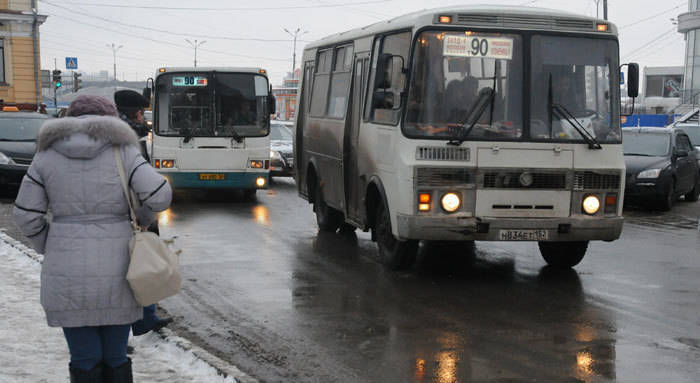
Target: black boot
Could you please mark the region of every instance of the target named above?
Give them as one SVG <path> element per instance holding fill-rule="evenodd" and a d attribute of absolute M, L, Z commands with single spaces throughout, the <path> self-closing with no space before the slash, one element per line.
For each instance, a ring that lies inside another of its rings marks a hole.
<path fill-rule="evenodd" d="M 89 370 L 79 369 L 69 364 L 70 378 L 70 383 L 102 383 L 103 381 L 102 377 L 103 371 L 102 364 L 98 363 L 96 366 Z"/>
<path fill-rule="evenodd" d="M 131 359 L 127 358 L 128 361 L 117 367 L 111 367 L 105 364 L 103 368 L 103 378 L 102 383 L 133 383 L 132 368 Z"/>

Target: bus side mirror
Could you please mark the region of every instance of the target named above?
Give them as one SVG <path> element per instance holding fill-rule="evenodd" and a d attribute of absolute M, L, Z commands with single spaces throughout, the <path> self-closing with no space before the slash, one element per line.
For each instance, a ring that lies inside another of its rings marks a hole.
<path fill-rule="evenodd" d="M 269 95 L 267 99 L 268 105 L 269 114 L 276 114 L 276 99 L 274 95 Z"/>
<path fill-rule="evenodd" d="M 373 98 L 373 107 L 377 109 L 394 109 L 394 93 L 382 90 L 374 91 Z"/>
<path fill-rule="evenodd" d="M 392 83 L 392 72 L 394 57 L 392 54 L 384 53 L 379 56 L 377 64 L 376 73 L 375 89 L 383 89 L 390 88 Z"/>
<path fill-rule="evenodd" d="M 627 81 L 628 81 L 627 89 L 628 97 L 634 98 L 638 97 L 639 91 L 639 65 L 636 63 L 628 63 L 628 77 Z"/>
<path fill-rule="evenodd" d="M 151 89 L 149 87 L 145 87 L 147 88 L 144 88 L 142 93 L 143 97 L 150 101 L 151 97 Z"/>

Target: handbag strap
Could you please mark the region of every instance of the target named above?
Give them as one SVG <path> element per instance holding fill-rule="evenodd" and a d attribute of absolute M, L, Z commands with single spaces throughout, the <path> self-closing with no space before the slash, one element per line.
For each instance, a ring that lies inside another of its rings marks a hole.
<path fill-rule="evenodd" d="M 129 208 L 132 225 L 134 231 L 141 231 L 137 224 L 136 216 L 133 208 L 127 183 L 121 153 L 118 146 L 113 146 L 113 150 L 123 189 Z"/>

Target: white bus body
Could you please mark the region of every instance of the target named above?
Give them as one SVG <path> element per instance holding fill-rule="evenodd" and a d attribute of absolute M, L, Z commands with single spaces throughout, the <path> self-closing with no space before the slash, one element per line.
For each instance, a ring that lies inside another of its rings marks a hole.
<path fill-rule="evenodd" d="M 224 188 L 241 189 L 252 195 L 256 190 L 267 188 L 269 176 L 269 116 L 274 104 L 265 70 L 258 68 L 198 68 L 160 68 L 154 80 L 153 129 L 150 154 L 152 166 L 167 178 L 175 189 L 186 188 Z"/>
<path fill-rule="evenodd" d="M 328 37 L 305 46 L 295 134 L 296 177 L 300 196 L 313 203 L 320 229 L 334 231 L 344 224 L 371 231 L 384 263 L 393 269 L 408 266 L 414 257 L 419 240 L 449 241 L 500 240 L 538 241 L 545 260 L 553 266 L 571 267 L 581 261 L 590 240 L 613 241 L 620 236 L 623 224 L 624 165 L 620 133 L 619 56 L 616 27 L 607 21 L 545 9 L 518 7 L 472 6 L 422 11 Z"/>

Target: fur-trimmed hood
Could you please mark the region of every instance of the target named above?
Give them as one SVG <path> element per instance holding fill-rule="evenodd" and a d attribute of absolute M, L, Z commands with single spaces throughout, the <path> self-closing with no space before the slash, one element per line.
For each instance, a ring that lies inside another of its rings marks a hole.
<path fill-rule="evenodd" d="M 128 124 L 116 117 L 85 115 L 86 116 L 60 118 L 47 121 L 41 129 L 37 138 L 37 151 L 44 151 L 51 147 L 69 158 L 92 158 L 103 150 L 105 146 L 122 145 L 137 145 L 138 137 Z"/>

